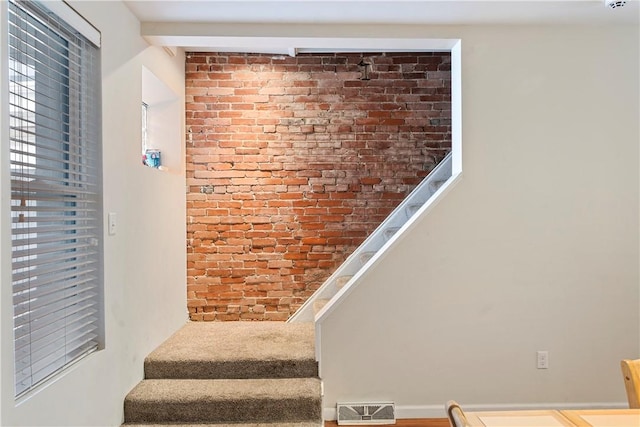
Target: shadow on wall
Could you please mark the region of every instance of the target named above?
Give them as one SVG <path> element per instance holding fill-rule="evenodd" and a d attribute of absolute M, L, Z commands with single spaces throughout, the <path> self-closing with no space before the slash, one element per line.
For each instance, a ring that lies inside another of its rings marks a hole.
<path fill-rule="evenodd" d="M 188 53 L 186 65 L 187 186 L 187 275 L 188 306 L 191 320 L 286 320 L 387 216 L 451 149 L 451 94 L 450 53 L 311 54 L 292 57 L 245 54 Z"/>

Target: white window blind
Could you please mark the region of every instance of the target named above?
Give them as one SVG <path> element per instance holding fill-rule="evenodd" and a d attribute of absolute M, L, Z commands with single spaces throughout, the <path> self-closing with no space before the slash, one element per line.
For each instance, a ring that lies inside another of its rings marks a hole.
<path fill-rule="evenodd" d="M 98 348 L 100 339 L 102 265 L 101 258 L 101 176 L 100 77 L 99 49 L 39 2 L 9 0 L 9 86 L 12 240 L 12 278 L 14 318 L 15 376 L 15 396 L 20 396 L 77 360 Z"/>

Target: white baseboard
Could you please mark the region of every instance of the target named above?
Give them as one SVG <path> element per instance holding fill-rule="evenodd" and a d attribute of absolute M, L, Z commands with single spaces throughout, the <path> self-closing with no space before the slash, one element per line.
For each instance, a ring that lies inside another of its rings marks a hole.
<path fill-rule="evenodd" d="M 459 402 L 465 412 L 491 411 L 502 411 L 550 409 L 552 410 L 569 409 L 619 409 L 628 408 L 627 402 L 609 402 L 603 403 L 599 402 L 581 403 L 537 403 L 533 404 L 529 403 L 497 404 L 467 404 L 463 402 Z M 395 405 L 395 412 L 396 419 L 435 418 L 446 418 L 444 403 L 440 405 Z M 323 410 L 323 418 L 325 421 L 336 420 L 336 407 L 325 407 Z"/>

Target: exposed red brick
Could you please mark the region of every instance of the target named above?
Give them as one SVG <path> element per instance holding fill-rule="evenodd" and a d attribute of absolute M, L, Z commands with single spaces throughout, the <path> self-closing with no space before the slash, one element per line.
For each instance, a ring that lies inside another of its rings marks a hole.
<path fill-rule="evenodd" d="M 187 176 L 187 285 L 188 308 L 192 321 L 286 320 L 329 276 L 451 149 L 450 54 L 444 53 L 344 54 L 300 55 L 294 58 L 241 54 L 190 53 L 186 65 L 186 126 L 192 133 L 186 148 Z M 369 64 L 369 80 L 361 80 L 363 69 L 357 64 L 362 60 Z"/>

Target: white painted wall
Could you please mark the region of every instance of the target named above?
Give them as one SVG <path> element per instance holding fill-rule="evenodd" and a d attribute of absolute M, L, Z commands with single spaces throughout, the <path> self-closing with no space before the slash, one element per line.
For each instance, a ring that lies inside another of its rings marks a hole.
<path fill-rule="evenodd" d="M 124 396 L 142 377 L 142 362 L 145 356 L 187 320 L 186 302 L 185 191 L 183 114 L 184 96 L 184 53 L 171 58 L 161 48 L 151 47 L 140 37 L 139 22 L 121 2 L 102 1 L 92 2 L 73 0 L 71 5 L 102 32 L 104 212 L 116 212 L 118 219 L 117 235 L 104 237 L 105 257 L 105 284 L 104 288 L 106 345 L 105 349 L 91 355 L 47 386 L 16 406 L 13 396 L 13 365 L 11 290 L 5 284 L 10 283 L 10 258 L 7 254 L 7 216 L 3 208 L 0 235 L 2 239 L 0 271 L 3 285 L 1 292 L 1 370 L 0 425 L 117 426 L 122 422 Z M 180 97 L 181 103 L 178 137 L 175 142 L 179 166 L 164 172 L 142 166 L 140 153 L 141 75 L 143 66 L 149 69 Z M 2 205 L 8 207 L 7 158 L 0 156 L 0 174 L 2 178 Z M 2 19 L 2 34 L 7 29 Z M 7 126 L 3 119 L 3 136 Z"/>
<path fill-rule="evenodd" d="M 640 358 L 639 201 L 639 27 L 545 27 L 468 27 L 440 29 L 378 28 L 376 36 L 454 37 L 462 39 L 462 179 L 367 275 L 364 281 L 320 326 L 321 375 L 325 383 L 324 407 L 326 415 L 333 415 L 336 402 L 395 401 L 401 417 L 444 416 L 443 405 L 449 399 L 457 399 L 466 408 L 497 407 L 624 405 L 626 401 L 619 366 L 621 358 Z M 536 350 L 549 350 L 549 370 L 536 370 Z"/>
<path fill-rule="evenodd" d="M 462 39 L 462 98 L 464 179 L 369 273 L 365 282 L 322 324 L 322 375 L 325 382 L 325 407 L 330 412 L 336 401 L 393 400 L 403 409 L 401 414 L 442 416 L 441 405 L 451 397 L 466 405 L 517 405 L 623 404 L 624 392 L 618 366 L 620 358 L 640 356 L 639 214 L 638 27 L 479 27 L 441 28 L 379 26 L 375 27 L 333 27 L 324 35 Z M 142 358 L 185 321 L 184 168 L 166 173 L 142 167 L 139 158 L 141 71 L 143 64 L 182 97 L 184 57 L 169 58 L 160 48 L 149 48 L 139 36 L 139 23 L 120 2 L 71 1 L 72 5 L 102 31 L 105 212 L 118 212 L 118 235 L 105 237 L 106 349 L 88 358 L 16 408 L 13 399 L 10 289 L 0 290 L 1 425 L 118 425 L 121 421 L 124 394 L 142 377 Z M 2 238 L 0 272 L 3 284 L 11 277 L 6 238 Z M 549 350 L 550 370 L 535 370 L 535 350 Z M 1 196 L 7 205 L 6 157 L 0 156 Z M 1 213 L 0 238 L 6 235 L 7 214 Z"/>

